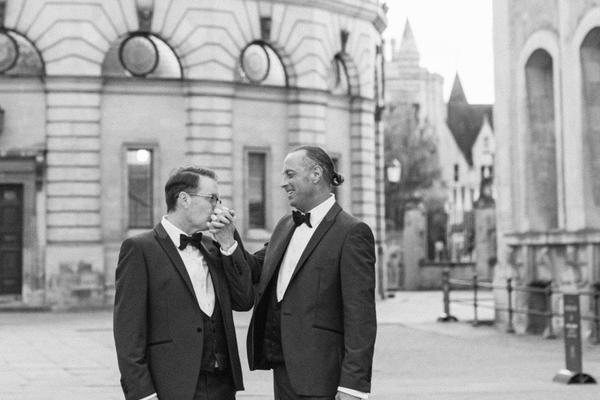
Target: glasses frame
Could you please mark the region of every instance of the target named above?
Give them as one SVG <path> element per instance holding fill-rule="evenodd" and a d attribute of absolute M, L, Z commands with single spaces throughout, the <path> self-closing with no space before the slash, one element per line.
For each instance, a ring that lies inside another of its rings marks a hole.
<path fill-rule="evenodd" d="M 197 194 L 185 192 L 186 193 L 190 196 L 193 197 L 203 197 L 208 199 L 210 203 L 215 205 L 223 203 L 222 202 L 222 200 L 221 200 L 219 195 L 218 194 L 210 193 L 206 194 L 200 193 L 195 193 Z"/>

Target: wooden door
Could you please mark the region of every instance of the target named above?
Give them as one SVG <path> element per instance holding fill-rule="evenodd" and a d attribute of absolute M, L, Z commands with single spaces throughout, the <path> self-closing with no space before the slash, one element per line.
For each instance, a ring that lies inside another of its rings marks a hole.
<path fill-rule="evenodd" d="M 22 288 L 22 262 L 23 240 L 23 189 L 22 185 L 0 185 L 0 295 L 20 295 Z"/>

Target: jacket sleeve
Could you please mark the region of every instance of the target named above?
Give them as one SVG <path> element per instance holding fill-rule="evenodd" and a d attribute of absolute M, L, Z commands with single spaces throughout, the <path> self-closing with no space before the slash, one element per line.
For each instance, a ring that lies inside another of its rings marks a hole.
<path fill-rule="evenodd" d="M 120 251 L 116 273 L 114 315 L 113 327 L 118 363 L 121 374 L 121 383 L 126 400 L 137 400 L 156 392 L 150 374 L 147 357 L 147 311 L 148 279 L 145 258 L 139 245 L 132 239 L 128 239 L 123 242 Z"/>
<path fill-rule="evenodd" d="M 254 297 L 251 272 L 254 259 L 245 251 L 240 237 L 236 230 L 234 237 L 238 244 L 234 252 L 229 256 L 221 256 L 225 274 L 229 287 L 232 305 L 232 309 L 236 311 L 246 311 L 251 309 L 254 303 Z"/>
<path fill-rule="evenodd" d="M 376 335 L 375 287 L 375 251 L 374 238 L 369 226 L 362 222 L 352 227 L 344 240 L 340 264 L 340 274 L 343 308 L 344 334 L 344 347 L 339 386 L 365 393 L 370 392 L 374 346 Z"/>

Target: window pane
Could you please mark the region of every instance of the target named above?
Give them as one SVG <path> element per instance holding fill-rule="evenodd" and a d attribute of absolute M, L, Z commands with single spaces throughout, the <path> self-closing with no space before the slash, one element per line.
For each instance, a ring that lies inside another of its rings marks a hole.
<path fill-rule="evenodd" d="M 129 228 L 145 228 L 152 227 L 153 222 L 152 213 L 153 208 L 152 199 L 153 188 L 152 187 L 152 151 L 147 149 L 132 149 L 127 151 L 128 187 L 129 219 Z"/>
<path fill-rule="evenodd" d="M 248 153 L 248 172 L 249 170 L 248 185 L 249 189 L 248 194 L 248 203 L 249 207 L 248 211 L 249 219 L 249 228 L 266 228 L 266 220 L 265 216 L 266 212 L 265 200 L 266 160 L 266 155 L 263 153 Z"/>

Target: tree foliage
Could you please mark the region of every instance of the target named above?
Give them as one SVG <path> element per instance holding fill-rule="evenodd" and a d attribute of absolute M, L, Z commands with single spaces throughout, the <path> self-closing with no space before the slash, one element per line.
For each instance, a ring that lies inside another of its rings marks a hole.
<path fill-rule="evenodd" d="M 399 183 L 386 182 L 386 217 L 391 228 L 402 229 L 404 209 L 412 202 L 426 200 L 427 195 L 431 190 L 435 181 L 440 177 L 440 171 L 436 141 L 432 126 L 426 121 L 420 121 L 418 105 L 406 103 L 400 103 L 388 106 L 384 123 L 385 158 L 386 165 L 391 165 L 394 159 L 399 160 L 401 165 L 401 177 Z"/>

